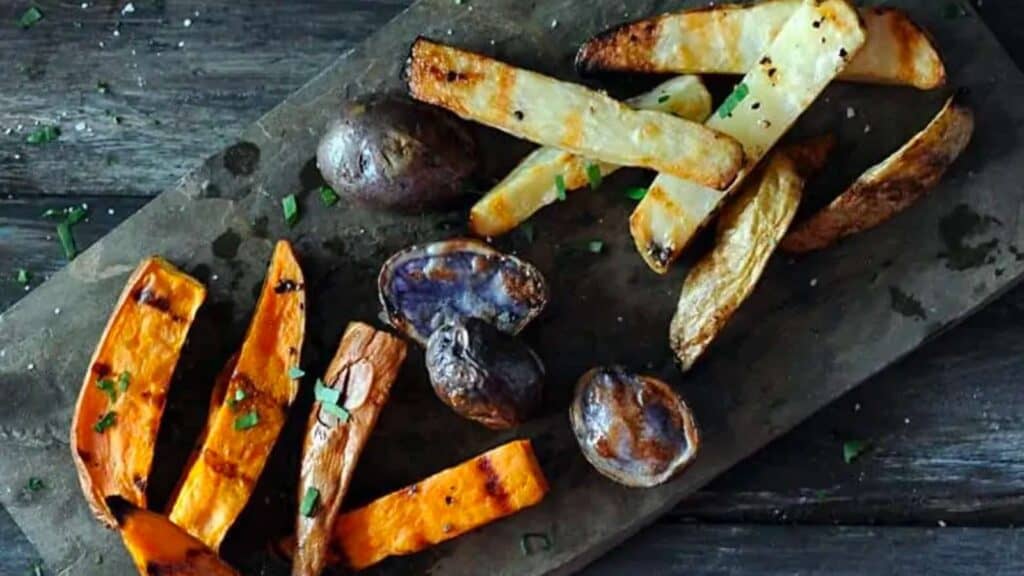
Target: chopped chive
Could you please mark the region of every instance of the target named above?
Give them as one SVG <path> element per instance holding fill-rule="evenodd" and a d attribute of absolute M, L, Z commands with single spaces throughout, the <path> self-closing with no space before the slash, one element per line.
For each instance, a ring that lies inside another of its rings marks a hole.
<path fill-rule="evenodd" d="M 667 94 L 663 94 L 665 95 L 661 95 L 658 99 L 658 103 L 663 103 L 667 102 L 670 98 L 671 97 Z"/>
<path fill-rule="evenodd" d="M 749 94 L 749 87 L 744 83 L 740 83 L 726 99 L 718 110 L 719 117 L 723 118 L 729 118 L 735 109 Z"/>
<path fill-rule="evenodd" d="M 562 201 L 566 200 L 567 194 L 567 189 L 565 180 L 564 175 L 560 174 L 555 176 L 555 183 L 557 198 L 558 200 Z"/>
<path fill-rule="evenodd" d="M 300 379 L 305 376 L 305 372 L 301 368 L 297 367 L 293 367 L 288 370 L 288 377 L 291 379 Z"/>
<path fill-rule="evenodd" d="M 65 222 L 69 225 L 75 225 L 85 219 L 89 212 L 79 206 L 73 206 L 66 209 L 66 215 Z"/>
<path fill-rule="evenodd" d="M 626 190 L 625 195 L 629 198 L 633 200 L 638 201 L 642 200 L 646 195 L 648 190 L 646 188 L 638 187 L 634 187 Z"/>
<path fill-rule="evenodd" d="M 330 207 L 337 203 L 339 199 L 338 194 L 330 187 L 326 186 L 321 186 L 319 189 L 319 194 L 321 201 L 326 207 Z"/>
<path fill-rule="evenodd" d="M 60 131 L 58 127 L 50 125 L 42 126 L 29 133 L 26 139 L 27 143 L 35 145 L 45 144 L 58 139 L 60 134 Z"/>
<path fill-rule="evenodd" d="M 321 409 L 334 416 L 341 422 L 348 422 L 351 414 L 344 408 L 336 404 L 322 403 L 321 405 Z"/>
<path fill-rule="evenodd" d="M 234 409 L 237 404 L 241 402 L 247 398 L 247 394 L 243 388 L 239 388 L 235 390 L 233 397 L 227 400 L 227 404 L 229 408 Z"/>
<path fill-rule="evenodd" d="M 130 374 L 128 371 L 124 371 L 119 375 L 118 382 L 118 388 L 122 393 L 127 391 L 130 381 Z"/>
<path fill-rule="evenodd" d="M 586 172 L 589 183 L 592 190 L 595 190 L 601 186 L 602 182 L 602 173 L 599 165 L 595 163 L 588 163 L 586 167 Z"/>
<path fill-rule="evenodd" d="M 23 268 L 19 268 L 17 271 L 16 279 L 18 283 L 24 285 L 28 284 L 31 280 L 30 274 L 27 270 Z"/>
<path fill-rule="evenodd" d="M 547 551 L 551 549 L 552 545 L 550 537 L 546 534 L 542 533 L 526 533 L 521 536 L 520 547 L 523 555 L 531 555 L 538 550 Z"/>
<path fill-rule="evenodd" d="M 118 396 L 117 390 L 113 381 L 108 379 L 102 379 L 96 382 L 96 387 L 108 396 L 110 403 L 116 403 Z"/>
<path fill-rule="evenodd" d="M 38 492 L 42 490 L 46 487 L 44 480 L 40 478 L 36 477 L 30 477 L 27 482 L 26 487 L 28 491 L 33 492 Z"/>
<path fill-rule="evenodd" d="M 234 422 L 234 429 L 239 431 L 251 429 L 259 423 L 259 416 L 257 411 L 253 410 L 237 417 Z"/>
<path fill-rule="evenodd" d="M 73 260 L 77 255 L 77 248 L 71 231 L 70 226 L 67 222 L 62 222 L 57 227 L 57 231 L 58 239 L 63 250 L 67 260 Z"/>
<path fill-rule="evenodd" d="M 317 509 L 320 497 L 320 491 L 313 487 L 308 487 L 305 492 L 300 505 L 300 513 L 305 517 L 309 518 L 313 517 Z"/>
<path fill-rule="evenodd" d="M 102 415 L 93 426 L 93 430 L 98 433 L 103 433 L 108 429 L 116 424 L 117 420 L 117 413 L 111 410 Z"/>
<path fill-rule="evenodd" d="M 843 458 L 846 464 L 850 464 L 865 452 L 866 452 L 869 447 L 867 442 L 854 440 L 856 441 L 848 441 L 843 443 Z"/>
<path fill-rule="evenodd" d="M 603 251 L 604 245 L 603 241 L 597 240 L 588 242 L 588 249 L 591 253 L 596 254 L 601 254 Z"/>
<path fill-rule="evenodd" d="M 341 391 L 339 390 L 328 387 L 324 384 L 322 380 L 317 379 L 314 388 L 315 399 L 323 404 L 330 404 L 337 405 L 340 400 Z"/>
<path fill-rule="evenodd" d="M 41 216 L 44 218 L 55 218 L 63 215 L 63 212 L 53 208 L 50 208 L 43 212 Z"/>
<path fill-rule="evenodd" d="M 299 215 L 297 201 L 294 194 L 291 194 L 282 199 L 282 208 L 285 221 L 289 226 L 293 226 L 297 221 Z"/>
<path fill-rule="evenodd" d="M 36 6 L 32 6 L 23 13 L 18 20 L 18 24 L 21 28 L 26 29 L 30 28 L 36 24 L 44 18 L 43 14 Z"/>

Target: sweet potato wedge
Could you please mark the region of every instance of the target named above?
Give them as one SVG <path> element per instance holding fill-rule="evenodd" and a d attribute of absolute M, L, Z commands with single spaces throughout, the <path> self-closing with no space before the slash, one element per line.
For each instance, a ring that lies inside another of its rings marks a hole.
<path fill-rule="evenodd" d="M 186 472 L 170 511 L 171 520 L 214 550 L 218 549 L 225 535 L 248 501 L 287 416 L 287 411 L 298 392 L 298 382 L 289 375 L 289 370 L 299 365 L 305 326 L 305 295 L 303 274 L 289 244 L 280 240 L 275 249 L 254 315 L 232 371 L 223 400 L 208 423 L 208 432 L 196 460 Z"/>
<path fill-rule="evenodd" d="M 743 161 L 743 149 L 732 139 L 699 124 L 658 112 L 635 110 L 597 91 L 518 68 L 487 57 L 420 38 L 413 44 L 406 72 L 409 93 L 416 99 L 446 108 L 464 118 L 478 122 L 541 145 L 554 147 L 598 161 L 619 165 L 644 167 L 661 171 L 717 189 L 723 189 L 732 182 Z"/>
<path fill-rule="evenodd" d="M 732 186 L 723 192 L 663 173 L 656 178 L 630 218 L 630 229 L 636 247 L 653 271 L 664 274 L 670 265 L 718 209 L 723 200 L 738 189 L 747 175 L 821 93 L 827 85 L 857 53 L 865 42 L 866 34 L 856 10 L 845 0 L 808 0 L 795 10 L 765 52 L 707 123 L 709 127 L 731 136 L 742 143 L 748 161 Z"/>
<path fill-rule="evenodd" d="M 770 0 L 751 4 L 730 4 L 666 14 L 622 25 L 597 36 L 583 45 L 577 54 L 576 65 L 582 74 L 602 70 L 659 73 L 722 74 L 743 74 L 754 67 L 764 50 L 798 8 L 803 0 Z M 866 45 L 839 76 L 840 80 L 869 83 L 908 85 L 924 90 L 936 88 L 945 84 L 946 72 L 940 56 L 926 33 L 901 10 L 884 7 L 872 7 L 859 10 L 868 32 Z"/>
<path fill-rule="evenodd" d="M 115 527 L 115 520 L 104 501 L 109 496 L 119 496 L 139 507 L 146 507 L 146 492 L 158 430 L 172 376 L 189 329 L 206 295 L 206 290 L 200 283 L 162 259 L 153 257 L 142 262 L 128 280 L 90 362 L 78 399 L 71 429 L 71 450 L 84 495 L 96 516 L 108 526 Z"/>
<path fill-rule="evenodd" d="M 361 323 L 352 323 L 347 328 L 326 373 L 323 386 L 333 392 L 323 393 L 318 387 L 317 400 L 310 415 L 304 444 L 298 492 L 300 505 L 296 521 L 297 545 L 292 567 L 293 576 L 318 576 L 328 563 L 334 524 L 362 451 L 377 421 L 406 355 L 406 344 L 398 338 Z"/>
<path fill-rule="evenodd" d="M 807 220 L 800 223 L 783 239 L 782 249 L 791 253 L 804 253 L 829 247 L 843 238 L 877 226 L 914 204 L 938 183 L 947 170 L 968 145 L 974 130 L 974 113 L 953 95 L 929 125 L 891 156 L 868 170 L 828 206 Z"/>
<path fill-rule="evenodd" d="M 591 180 L 588 170 L 598 169 L 602 178 L 618 170 L 619 166 L 597 162 L 554 148 L 542 147 L 530 154 L 507 176 L 472 207 L 470 214 L 470 227 L 474 234 L 483 237 L 494 237 L 509 232 L 540 209 L 558 199 L 560 194 L 555 180 L 561 175 L 566 190 L 575 190 L 586 186 Z M 635 109 L 652 110 L 669 113 L 694 122 L 704 122 L 711 113 L 711 96 L 698 76 L 680 76 L 665 82 L 648 92 L 626 101 L 626 105 Z"/>
<path fill-rule="evenodd" d="M 799 206 L 806 178 L 821 168 L 835 143 L 834 138 L 823 138 L 773 152 L 765 164 L 747 182 L 737 198 L 724 208 L 719 220 L 717 238 L 714 248 L 691 271 L 685 280 L 675 314 L 670 327 L 670 343 L 683 371 L 689 370 L 701 356 L 740 306 L 753 291 L 775 249 L 791 223 Z"/>
<path fill-rule="evenodd" d="M 109 500 L 108 504 L 129 553 L 142 576 L 237 576 L 238 572 L 221 560 L 216 553 L 162 515 L 137 507 L 122 499 L 116 497 Z"/>
<path fill-rule="evenodd" d="M 335 524 L 335 542 L 352 568 L 361 569 L 374 564 L 389 556 L 412 554 L 539 503 L 548 491 L 548 485 L 528 439 L 508 443 L 464 463 L 436 474 L 418 483 L 373 501 L 368 506 L 343 514 Z"/>

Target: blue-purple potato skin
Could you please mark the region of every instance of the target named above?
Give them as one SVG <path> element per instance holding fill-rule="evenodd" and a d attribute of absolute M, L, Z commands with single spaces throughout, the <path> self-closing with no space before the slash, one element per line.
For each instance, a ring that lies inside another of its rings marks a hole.
<path fill-rule="evenodd" d="M 692 413 L 680 396 L 664 381 L 635 374 L 621 367 L 593 368 L 580 378 L 570 410 L 571 425 L 584 456 L 600 473 L 618 483 L 634 487 L 651 487 L 664 483 L 679 473 L 695 459 L 700 443 L 698 428 Z"/>
<path fill-rule="evenodd" d="M 544 369 L 537 355 L 516 336 L 504 333 L 485 322 L 474 318 L 453 318 L 436 330 L 429 339 L 426 354 L 426 363 L 431 382 L 437 396 L 458 414 L 492 429 L 508 429 L 522 424 L 534 414 L 541 401 L 543 393 Z"/>
<path fill-rule="evenodd" d="M 317 149 L 317 165 L 325 181 L 341 196 L 371 208 L 407 213 L 446 207 L 463 194 L 466 187 L 464 182 L 475 170 L 477 163 L 476 145 L 470 133 L 457 118 L 445 111 L 395 95 L 384 95 L 346 104 L 329 122 Z"/>

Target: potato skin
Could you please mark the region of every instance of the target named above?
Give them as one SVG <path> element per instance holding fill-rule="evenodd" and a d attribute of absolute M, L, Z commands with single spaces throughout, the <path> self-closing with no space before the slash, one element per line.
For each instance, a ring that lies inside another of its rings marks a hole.
<path fill-rule="evenodd" d="M 373 208 L 405 212 L 443 207 L 462 194 L 464 179 L 472 173 L 477 164 L 476 145 L 468 130 L 453 116 L 439 109 L 394 96 L 386 95 L 347 104 L 328 124 L 317 150 L 317 165 L 326 182 L 340 195 Z"/>

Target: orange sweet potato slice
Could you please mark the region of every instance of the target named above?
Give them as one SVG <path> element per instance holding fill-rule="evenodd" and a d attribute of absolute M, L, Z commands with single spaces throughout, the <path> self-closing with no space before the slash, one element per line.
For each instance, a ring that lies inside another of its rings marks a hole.
<path fill-rule="evenodd" d="M 548 491 L 548 485 L 528 439 L 511 442 L 370 503 L 365 507 L 342 515 L 335 524 L 335 542 L 352 568 L 363 569 L 390 556 L 411 554 L 445 541 L 539 503 Z"/>
<path fill-rule="evenodd" d="M 281 240 L 276 246 L 255 312 L 220 404 L 209 420 L 205 439 L 194 462 L 186 472 L 170 511 L 171 520 L 214 550 L 218 549 L 225 535 L 248 501 L 286 419 L 287 411 L 298 392 L 298 381 L 289 376 L 290 370 L 299 365 L 305 326 L 305 298 L 303 274 L 289 244 Z"/>
<path fill-rule="evenodd" d="M 222 561 L 217 554 L 160 514 L 136 507 L 121 498 L 113 498 L 107 503 L 116 521 L 126 547 L 141 575 L 146 576 L 237 576 L 238 572 Z"/>
<path fill-rule="evenodd" d="M 301 503 L 296 522 L 297 545 L 292 570 L 293 576 L 318 576 L 328 562 L 333 526 L 362 451 L 375 425 L 406 355 L 406 344 L 400 339 L 361 323 L 352 323 L 347 328 L 325 375 L 325 394 L 319 394 L 309 419 L 304 445 L 298 494 Z M 341 406 L 345 412 L 327 409 L 335 394 L 339 397 L 333 406 Z"/>
<path fill-rule="evenodd" d="M 85 497 L 96 516 L 108 526 L 115 527 L 115 520 L 105 502 L 107 496 L 118 496 L 139 507 L 146 507 L 146 492 L 159 426 L 172 376 L 189 329 L 206 294 L 205 288 L 197 281 L 162 259 L 153 257 L 142 262 L 128 280 L 91 360 L 79 395 L 71 428 L 71 451 Z"/>

